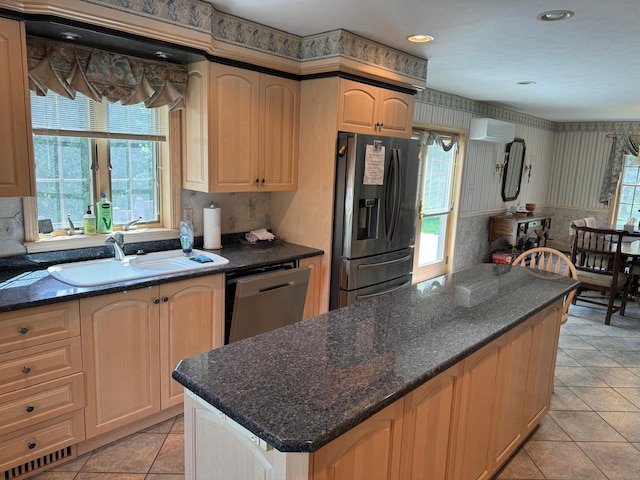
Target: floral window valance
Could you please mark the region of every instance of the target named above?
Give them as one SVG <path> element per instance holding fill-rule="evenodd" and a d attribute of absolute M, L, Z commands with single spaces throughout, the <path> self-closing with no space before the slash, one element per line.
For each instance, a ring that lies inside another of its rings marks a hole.
<path fill-rule="evenodd" d="M 74 99 L 77 91 L 100 103 L 104 97 L 111 102 L 119 101 L 123 106 L 143 102 L 147 108 L 155 108 L 167 105 L 171 111 L 184 107 L 184 96 L 187 84 L 187 66 L 170 63 L 162 60 L 154 61 L 74 44 L 27 36 L 27 51 L 29 88 L 38 95 L 44 96 L 50 90 L 66 98 Z"/>

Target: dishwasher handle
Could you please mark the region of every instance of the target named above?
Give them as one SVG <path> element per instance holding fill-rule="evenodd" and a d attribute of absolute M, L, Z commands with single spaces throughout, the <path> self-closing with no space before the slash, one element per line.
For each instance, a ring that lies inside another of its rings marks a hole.
<path fill-rule="evenodd" d="M 261 293 L 287 287 L 294 284 L 294 282 L 288 282 L 286 283 L 260 288 L 259 291 Z"/>

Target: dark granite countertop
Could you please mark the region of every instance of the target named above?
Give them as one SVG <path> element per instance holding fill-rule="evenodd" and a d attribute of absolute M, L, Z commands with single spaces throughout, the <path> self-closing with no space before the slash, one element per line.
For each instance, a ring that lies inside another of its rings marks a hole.
<path fill-rule="evenodd" d="M 0 312 L 9 311 L 70 300 L 147 287 L 173 281 L 270 265 L 323 254 L 322 250 L 284 242 L 276 242 L 272 244 L 248 245 L 236 242 L 224 245 L 222 249 L 209 250 L 228 259 L 229 263 L 223 266 L 147 278 L 92 287 L 74 287 L 58 281 L 49 275 L 46 269 L 52 264 L 69 262 L 75 260 L 86 260 L 88 255 L 92 258 L 102 258 L 113 255 L 112 250 L 100 248 L 96 249 L 82 249 L 82 256 L 71 259 L 67 253 L 57 252 L 0 259 Z M 165 242 L 148 251 L 158 250 L 179 249 L 179 243 Z M 143 245 L 125 245 L 128 249 L 125 253 L 132 254 Z M 196 248 L 201 248 L 196 242 Z"/>
<path fill-rule="evenodd" d="M 578 281 L 509 265 L 483 264 L 456 273 L 388 294 L 278 329 L 181 361 L 173 373 L 173 378 L 207 402 L 279 450 L 287 452 L 313 452 L 517 325 L 578 286 Z"/>

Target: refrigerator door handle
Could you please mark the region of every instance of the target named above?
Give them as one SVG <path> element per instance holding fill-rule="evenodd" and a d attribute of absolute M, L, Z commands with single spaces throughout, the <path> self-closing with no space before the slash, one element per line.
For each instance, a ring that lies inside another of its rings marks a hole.
<path fill-rule="evenodd" d="M 359 301 L 367 299 L 372 298 L 385 294 L 404 288 L 411 285 L 411 280 L 408 281 L 398 286 L 382 291 L 372 294 L 360 295 L 356 296 L 356 301 Z"/>
<path fill-rule="evenodd" d="M 395 149 L 396 153 L 396 173 L 397 171 L 396 180 L 396 186 L 395 209 L 394 215 L 393 236 L 394 236 L 398 226 L 401 209 L 402 198 L 402 194 L 401 190 L 403 177 L 401 156 L 402 152 L 399 148 Z"/>
<path fill-rule="evenodd" d="M 390 170 L 387 184 L 385 205 L 386 235 L 387 241 L 392 241 L 397 227 L 400 208 L 400 182 L 401 178 L 400 165 L 400 150 L 394 148 L 392 151 L 392 156 L 390 164 Z"/>
<path fill-rule="evenodd" d="M 381 266 L 385 266 L 392 265 L 405 262 L 412 259 L 412 254 L 396 259 L 382 262 L 367 264 L 361 264 L 357 266 L 357 270 L 362 270 L 370 268 L 377 268 Z"/>

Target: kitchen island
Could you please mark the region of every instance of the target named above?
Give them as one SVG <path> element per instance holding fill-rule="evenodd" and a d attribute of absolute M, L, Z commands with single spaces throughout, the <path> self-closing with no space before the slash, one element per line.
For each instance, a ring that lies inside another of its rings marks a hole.
<path fill-rule="evenodd" d="M 552 390 L 563 297 L 579 285 L 574 280 L 510 265 L 484 264 L 338 310 L 181 361 L 172 376 L 185 387 L 185 470 L 187 479 L 326 479 L 490 478 L 518 448 L 548 410 Z"/>

